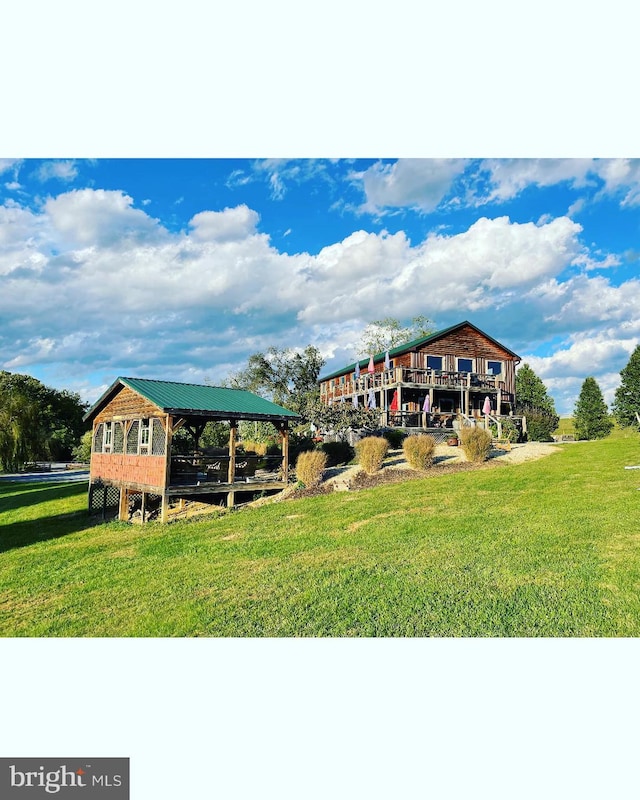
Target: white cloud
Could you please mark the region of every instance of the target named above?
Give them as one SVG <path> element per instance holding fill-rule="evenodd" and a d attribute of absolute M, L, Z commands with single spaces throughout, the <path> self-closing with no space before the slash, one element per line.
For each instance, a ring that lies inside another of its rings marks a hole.
<path fill-rule="evenodd" d="M 379 161 L 363 173 L 351 175 L 362 182 L 366 200 L 362 210 L 375 213 L 387 207 L 408 207 L 425 212 L 434 210 L 448 194 L 455 178 L 462 174 L 467 162 L 461 159 L 401 159 L 389 165 Z"/>
<path fill-rule="evenodd" d="M 405 320 L 422 313 L 444 325 L 470 318 L 515 350 L 555 334 L 566 338 L 553 357 L 535 362 L 550 380 L 581 379 L 580 359 L 589 357 L 594 370 L 610 373 L 640 336 L 640 323 L 634 323 L 640 303 L 640 281 L 631 280 L 616 288 L 603 276 L 570 271 L 592 256 L 580 241 L 581 226 L 565 217 L 520 225 L 506 217 L 481 219 L 459 234 L 434 233 L 413 246 L 404 233 L 357 231 L 315 254 L 287 254 L 273 247 L 267 234 L 256 232 L 260 216 L 246 205 L 195 214 L 186 230 L 172 234 L 122 192 L 84 189 L 49 198 L 37 212 L 13 202 L 0 206 L 0 316 L 3 320 L 2 367 L 27 371 L 38 365 L 66 364 L 73 376 L 104 369 L 108 377 L 128 372 L 181 380 L 190 369 L 219 381 L 225 366 L 271 344 L 283 346 L 312 342 L 330 359 L 348 362 L 364 322 L 389 315 Z M 567 339 L 567 330 L 584 330 L 584 338 Z"/>
<path fill-rule="evenodd" d="M 254 234 L 260 216 L 244 204 L 234 208 L 225 208 L 222 212 L 210 211 L 200 212 L 193 217 L 189 224 L 194 238 L 201 241 L 213 240 L 219 242 L 238 241 Z"/>
<path fill-rule="evenodd" d="M 133 199 L 120 191 L 81 189 L 62 194 L 45 202 L 45 213 L 52 227 L 60 236 L 63 243 L 68 247 L 87 245 L 98 246 L 114 245 L 123 240 L 141 241 L 147 239 L 161 238 L 163 228 L 142 210 L 133 208 Z"/>
<path fill-rule="evenodd" d="M 43 182 L 53 179 L 59 180 L 65 182 L 69 182 L 75 179 L 78 173 L 76 162 L 73 160 L 65 161 L 52 161 L 44 162 L 37 171 L 36 175 L 39 180 Z"/>

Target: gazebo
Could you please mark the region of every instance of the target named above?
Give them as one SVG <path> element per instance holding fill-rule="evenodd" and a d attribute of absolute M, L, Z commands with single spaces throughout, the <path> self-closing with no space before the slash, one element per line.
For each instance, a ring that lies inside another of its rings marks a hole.
<path fill-rule="evenodd" d="M 143 522 L 151 509 L 157 509 L 161 520 L 166 523 L 176 508 L 183 508 L 188 500 L 219 504 L 221 500 L 229 506 L 235 505 L 236 494 L 282 490 L 288 482 L 289 456 L 289 423 L 299 417 L 295 413 L 248 391 L 213 386 L 136 378 L 118 377 L 87 413 L 84 420 L 93 424 L 89 495 L 89 510 L 106 516 L 109 510 L 123 520 L 129 519 L 132 506 L 137 506 Z M 237 431 L 240 420 L 272 423 L 280 435 L 281 453 L 263 457 L 239 449 Z M 201 448 L 199 442 L 208 421 L 226 422 L 230 428 L 227 448 Z M 182 427 L 189 432 L 193 446 L 188 454 L 173 452 L 173 435 Z"/>

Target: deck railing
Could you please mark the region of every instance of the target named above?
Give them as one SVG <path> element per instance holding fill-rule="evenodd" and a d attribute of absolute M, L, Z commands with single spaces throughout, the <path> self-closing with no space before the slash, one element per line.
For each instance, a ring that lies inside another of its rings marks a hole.
<path fill-rule="evenodd" d="M 175 486 L 182 485 L 225 484 L 229 483 L 229 471 L 230 455 L 209 456 L 197 454 L 195 455 L 175 455 L 171 457 L 170 485 Z M 251 453 L 247 454 L 240 452 L 235 455 L 235 468 L 232 482 L 256 483 L 282 480 L 282 454 L 262 456 Z"/>
<path fill-rule="evenodd" d="M 329 384 L 327 394 L 329 398 L 339 398 L 343 396 L 350 396 L 356 393 L 366 393 L 371 389 L 378 390 L 386 388 L 393 388 L 399 384 L 419 387 L 458 390 L 462 389 L 491 390 L 498 390 L 505 391 L 506 385 L 499 375 L 453 371 L 398 367 L 374 373 L 365 373 L 355 380 L 348 377 L 343 384 Z"/>

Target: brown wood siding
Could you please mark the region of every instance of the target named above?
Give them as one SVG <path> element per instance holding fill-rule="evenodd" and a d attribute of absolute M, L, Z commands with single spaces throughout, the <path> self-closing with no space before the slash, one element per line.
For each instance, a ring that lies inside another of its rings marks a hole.
<path fill-rule="evenodd" d="M 104 408 L 95 418 L 95 423 L 113 420 L 115 418 L 146 418 L 152 416 L 157 416 L 161 413 L 158 407 L 128 387 L 123 386 L 117 394 Z"/>
<path fill-rule="evenodd" d="M 443 356 L 443 370 L 450 371 L 457 371 L 457 358 L 469 358 L 475 360 L 475 373 L 486 374 L 488 360 L 503 362 L 504 379 L 506 391 L 515 394 L 515 364 L 517 360 L 508 352 L 479 332 L 468 326 L 465 326 L 421 347 L 417 351 L 410 351 L 396 356 L 392 359 L 394 367 L 409 367 L 426 368 L 426 355 Z M 326 387 L 340 386 L 340 377 L 325 381 L 321 384 Z M 375 373 L 384 372 L 384 362 L 375 363 Z M 353 371 L 345 371 L 345 375 L 353 376 Z M 366 366 L 361 373 L 366 375 Z"/>
<path fill-rule="evenodd" d="M 93 453 L 91 460 L 90 475 L 92 483 L 99 478 L 124 484 L 129 483 L 143 485 L 156 488 L 165 488 L 166 462 L 165 456 L 133 455 L 102 453 Z"/>

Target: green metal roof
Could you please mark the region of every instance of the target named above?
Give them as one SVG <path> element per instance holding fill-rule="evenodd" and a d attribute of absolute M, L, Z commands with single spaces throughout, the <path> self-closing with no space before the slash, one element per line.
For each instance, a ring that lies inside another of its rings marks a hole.
<path fill-rule="evenodd" d="M 295 413 L 248 391 L 221 387 L 137 378 L 119 377 L 85 415 L 85 420 L 91 418 L 115 393 L 122 386 L 126 386 L 144 397 L 163 411 L 185 414 L 209 414 L 220 417 L 257 419 L 262 418 L 278 419 L 299 417 Z"/>
<path fill-rule="evenodd" d="M 462 322 L 425 336 L 418 338 L 389 349 L 389 354 L 390 358 L 399 355 L 437 339 L 455 330 L 467 325 L 477 331 L 505 351 L 519 360 L 521 358 L 508 348 L 484 332 L 468 321 Z M 319 383 L 348 373 L 354 371 L 356 363 L 359 363 L 361 369 L 366 368 L 369 362 L 369 356 L 367 358 L 360 360 L 320 378 Z M 374 363 L 379 363 L 385 360 L 386 350 L 374 355 Z"/>

